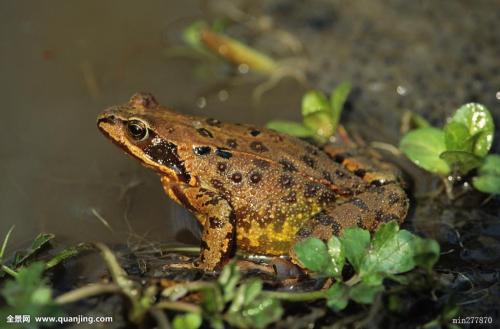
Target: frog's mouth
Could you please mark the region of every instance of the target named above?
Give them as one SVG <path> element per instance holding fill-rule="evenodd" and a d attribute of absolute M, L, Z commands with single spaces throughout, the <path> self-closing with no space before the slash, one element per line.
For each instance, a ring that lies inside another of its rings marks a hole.
<path fill-rule="evenodd" d="M 106 136 L 112 140 L 114 144 L 118 146 L 127 153 L 133 156 L 137 159 L 145 166 L 153 169 L 163 175 L 174 178 L 186 183 L 191 183 L 191 176 L 184 166 L 184 161 L 181 160 L 178 154 L 176 145 L 162 139 L 150 130 L 148 139 L 133 144 L 125 135 L 124 128 L 125 120 L 117 118 L 112 115 L 98 117 L 97 124 L 100 131 Z"/>

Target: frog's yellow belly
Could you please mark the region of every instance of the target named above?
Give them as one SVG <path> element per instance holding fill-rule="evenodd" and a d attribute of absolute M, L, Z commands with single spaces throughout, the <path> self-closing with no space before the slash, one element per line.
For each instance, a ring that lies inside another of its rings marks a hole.
<path fill-rule="evenodd" d="M 289 250 L 296 237 L 297 233 L 301 228 L 309 219 L 322 210 L 319 204 L 302 205 L 299 209 L 289 208 L 283 212 L 278 210 L 264 217 L 257 219 L 250 217 L 239 219 L 236 231 L 237 249 L 247 252 L 262 255 L 268 255 L 277 256 L 289 254 Z"/>

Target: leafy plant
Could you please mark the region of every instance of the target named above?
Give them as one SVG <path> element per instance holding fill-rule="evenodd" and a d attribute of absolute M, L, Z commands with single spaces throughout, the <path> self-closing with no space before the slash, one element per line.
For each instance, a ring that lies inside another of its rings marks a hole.
<path fill-rule="evenodd" d="M 457 176 L 462 176 L 478 168 L 478 174 L 472 181 L 474 188 L 486 193 L 500 194 L 500 173 L 494 168 L 498 168 L 498 155 L 488 155 L 493 140 L 494 130 L 494 123 L 491 115 L 487 108 L 480 104 L 470 103 L 460 107 L 448 121 L 442 129 L 431 127 L 423 127 L 409 132 L 400 140 L 400 148 L 407 157 L 418 166 L 430 172 L 445 177 L 450 175 Z"/>
<path fill-rule="evenodd" d="M 223 321 L 226 321 L 233 326 L 239 328 L 264 328 L 281 317 L 283 310 L 279 302 L 275 299 L 263 294 L 262 285 L 262 281 L 254 278 L 244 282 L 240 282 L 241 275 L 235 263 L 231 263 L 224 268 L 219 277 L 215 287 L 208 287 L 203 290 L 203 299 L 202 306 L 210 321 L 213 328 L 224 328 Z"/>
<path fill-rule="evenodd" d="M 230 63 L 237 65 L 244 65 L 249 69 L 264 74 L 272 74 L 279 66 L 277 62 L 270 57 L 263 53 L 246 45 L 240 41 L 223 34 L 224 24 L 222 21 L 216 21 L 211 27 L 203 21 L 197 21 L 188 26 L 183 33 L 184 42 L 193 49 L 205 55 L 215 55 Z"/>
<path fill-rule="evenodd" d="M 479 175 L 473 178 L 473 184 L 477 189 L 486 193 L 500 194 L 500 155 L 493 154 L 485 157 L 484 162 L 478 169 Z"/>
<path fill-rule="evenodd" d="M 42 276 L 45 266 L 42 262 L 35 262 L 30 265 L 19 270 L 14 280 L 7 280 L 0 293 L 5 300 L 8 306 L 2 309 L 0 313 L 0 318 L 5 319 L 10 315 L 27 315 L 31 316 L 31 321 L 17 324 L 25 328 L 38 328 L 38 325 L 32 317 L 41 315 L 48 316 L 52 316 L 61 315 L 61 308 L 56 304 L 52 298 L 52 291 L 45 280 Z"/>
<path fill-rule="evenodd" d="M 399 274 L 407 272 L 418 266 L 430 271 L 438 259 L 440 248 L 436 241 L 421 238 L 406 230 L 400 230 L 396 222 L 392 221 L 380 226 L 371 239 L 369 232 L 360 228 L 347 228 L 340 238 L 334 236 L 325 243 L 317 238 L 311 237 L 296 244 L 294 250 L 302 266 L 314 272 L 317 276 L 334 277 L 338 281 L 326 291 L 327 305 L 335 311 L 341 310 L 347 306 L 350 300 L 363 304 L 369 304 L 373 302 L 378 293 L 384 291 L 383 280 L 388 279 L 399 281 L 405 281 Z M 342 281 L 342 269 L 347 262 L 352 266 L 356 274 L 346 282 Z"/>
<path fill-rule="evenodd" d="M 200 327 L 202 323 L 202 318 L 200 314 L 196 313 L 185 313 L 187 314 L 178 315 L 173 319 L 172 323 L 172 327 L 175 329 L 196 329 Z"/>
<path fill-rule="evenodd" d="M 16 278 L 18 270 L 32 262 L 40 252 L 50 246 L 51 241 L 55 238 L 55 234 L 45 233 L 41 233 L 37 235 L 31 244 L 31 246 L 23 250 L 17 251 L 9 262 L 4 262 L 4 255 L 7 244 L 14 229 L 13 225 L 5 237 L 0 250 L 0 266 L 1 264 L 0 278 L 2 278 L 6 273 Z M 73 257 L 83 252 L 94 248 L 90 243 L 80 243 L 74 246 L 71 246 L 60 251 L 47 261 L 44 264 L 44 270 L 50 269 L 68 258 Z"/>
<path fill-rule="evenodd" d="M 320 144 L 325 143 L 335 134 L 340 118 L 343 107 L 351 89 L 350 83 L 344 82 L 335 88 L 328 99 L 324 93 L 316 90 L 309 91 L 303 96 L 302 101 L 301 111 L 303 122 L 299 123 L 291 121 L 283 121 L 279 120 L 268 122 L 267 127 L 283 133 L 302 138 L 311 138 Z"/>

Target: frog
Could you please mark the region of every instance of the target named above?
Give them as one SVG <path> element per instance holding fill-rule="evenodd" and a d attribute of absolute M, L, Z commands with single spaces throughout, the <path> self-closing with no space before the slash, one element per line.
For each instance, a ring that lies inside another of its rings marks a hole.
<path fill-rule="evenodd" d="M 397 173 L 380 159 L 373 159 L 356 150 L 333 144 L 321 146 L 266 128 L 259 128 L 253 125 L 223 122 L 216 119 L 182 114 L 159 104 L 152 94 L 141 92 L 133 95 L 127 103 L 106 108 L 98 117 L 97 124 L 100 131 L 124 151 L 138 160 L 142 165 L 157 172 L 164 190 L 170 198 L 194 214 L 202 230 L 200 254 L 195 266 L 206 271 L 218 271 L 240 251 L 246 254 L 267 257 L 289 257 L 293 263 L 300 264 L 293 250 L 293 245 L 310 237 L 326 240 L 334 236 L 340 236 L 348 227 L 359 227 L 373 232 L 379 225 L 394 220 L 401 224 L 407 215 L 409 204 L 406 192 Z"/>

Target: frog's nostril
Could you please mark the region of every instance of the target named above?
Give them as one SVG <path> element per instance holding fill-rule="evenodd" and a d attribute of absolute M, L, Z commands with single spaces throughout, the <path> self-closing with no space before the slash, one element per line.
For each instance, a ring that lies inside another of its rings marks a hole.
<path fill-rule="evenodd" d="M 102 116 L 98 117 L 97 124 L 100 125 L 102 123 L 106 123 L 113 124 L 115 120 L 115 119 L 114 115 L 105 115 L 107 116 Z"/>

